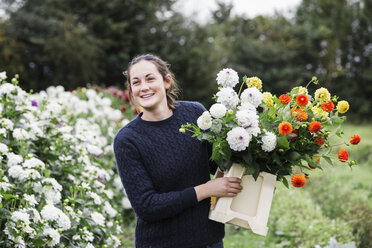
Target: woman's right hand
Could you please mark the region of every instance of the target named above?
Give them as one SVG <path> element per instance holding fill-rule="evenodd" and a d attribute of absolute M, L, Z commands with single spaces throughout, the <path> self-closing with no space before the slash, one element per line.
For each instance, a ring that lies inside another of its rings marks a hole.
<path fill-rule="evenodd" d="M 241 181 L 241 179 L 237 177 L 221 177 L 223 178 L 219 178 L 213 179 L 204 184 L 195 187 L 195 191 L 197 196 L 198 202 L 212 196 L 219 197 L 233 197 L 237 195 L 242 190 L 242 186 L 240 185 Z"/>

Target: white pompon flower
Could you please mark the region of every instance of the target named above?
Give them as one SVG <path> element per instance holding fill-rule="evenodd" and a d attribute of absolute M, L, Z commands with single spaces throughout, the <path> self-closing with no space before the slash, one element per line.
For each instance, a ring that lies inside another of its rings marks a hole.
<path fill-rule="evenodd" d="M 13 130 L 14 126 L 14 123 L 10 120 L 6 118 L 2 118 L 0 121 L 1 126 L 5 128 L 5 129 L 12 130 Z"/>
<path fill-rule="evenodd" d="M 57 208 L 53 205 L 52 204 L 48 204 L 44 206 L 40 213 L 43 219 L 48 221 L 53 220 L 58 220 L 59 216 L 60 216 L 61 210 Z"/>
<path fill-rule="evenodd" d="M 71 227 L 71 222 L 69 218 L 66 214 L 61 211 L 60 210 L 59 216 L 58 223 L 57 221 L 59 228 L 60 228 L 65 231 L 66 230 L 70 229 Z"/>
<path fill-rule="evenodd" d="M 201 128 L 199 129 L 206 130 L 210 128 L 211 128 L 212 124 L 212 119 L 210 113 L 208 111 L 204 111 L 202 115 L 197 119 L 197 125 Z"/>
<path fill-rule="evenodd" d="M 270 152 L 275 149 L 276 145 L 276 136 L 275 134 L 271 132 L 267 132 L 262 138 L 262 149 L 267 152 Z"/>
<path fill-rule="evenodd" d="M 239 98 L 236 92 L 232 88 L 228 87 L 220 89 L 220 91 L 216 93 L 217 98 L 217 102 L 222 104 L 228 109 L 233 109 L 237 106 L 239 102 Z"/>
<path fill-rule="evenodd" d="M 98 225 L 104 226 L 105 218 L 103 215 L 97 212 L 92 212 L 91 216 L 94 222 Z"/>
<path fill-rule="evenodd" d="M 25 130 L 21 128 L 17 128 L 13 130 L 13 137 L 17 140 L 25 140 L 30 138 L 30 137 L 29 133 Z"/>
<path fill-rule="evenodd" d="M 215 118 L 221 118 L 225 116 L 227 110 L 225 106 L 223 104 L 215 103 L 217 104 L 213 104 L 210 108 L 210 111 L 211 115 Z"/>
<path fill-rule="evenodd" d="M 47 246 L 52 247 L 56 245 L 60 242 L 60 235 L 58 231 L 52 228 L 48 227 L 44 229 L 43 235 L 48 238 Z"/>
<path fill-rule="evenodd" d="M 30 223 L 29 217 L 30 218 L 28 213 L 26 213 L 19 211 L 15 211 L 12 213 L 11 220 L 16 223 L 19 221 L 19 220 L 23 222 L 22 225 L 22 227 L 28 226 Z"/>
<path fill-rule="evenodd" d="M 33 195 L 24 194 L 24 199 L 28 202 L 30 206 L 35 206 L 35 205 L 39 203 L 37 202 L 34 195 L 32 194 Z"/>
<path fill-rule="evenodd" d="M 261 130 L 258 125 L 259 124 L 255 125 L 245 128 L 246 132 L 252 136 L 257 137 L 257 135 L 261 133 Z"/>
<path fill-rule="evenodd" d="M 101 199 L 99 195 L 93 192 L 89 191 L 88 190 L 87 195 L 93 199 L 95 204 L 100 205 L 102 203 Z"/>
<path fill-rule="evenodd" d="M 227 133 L 227 140 L 229 145 L 232 150 L 237 151 L 242 151 L 246 149 L 249 145 L 249 144 L 251 137 L 246 131 L 244 128 L 240 127 L 236 127 Z"/>
<path fill-rule="evenodd" d="M 236 116 L 238 123 L 238 124 L 244 128 L 246 128 L 252 126 L 257 126 L 258 124 L 258 120 L 259 116 L 255 113 L 257 112 L 250 111 L 246 111 L 241 110 L 237 111 Z"/>
<path fill-rule="evenodd" d="M 10 167 L 8 171 L 9 176 L 13 178 L 15 178 L 21 181 L 24 181 L 27 176 L 27 174 L 20 165 L 16 165 L 11 167 Z"/>
<path fill-rule="evenodd" d="M 255 112 L 257 111 L 255 106 L 253 105 L 249 102 L 242 102 L 240 106 L 238 106 L 238 110 L 241 111 L 251 111 Z"/>
<path fill-rule="evenodd" d="M 40 170 L 44 170 L 45 168 L 45 166 L 44 162 L 36 158 L 32 157 L 32 158 L 26 160 L 23 164 L 24 167 L 29 168 L 39 168 Z"/>
<path fill-rule="evenodd" d="M 0 143 L 0 154 L 6 154 L 8 151 L 8 146 L 6 144 Z"/>
<path fill-rule="evenodd" d="M 216 81 L 217 79 L 217 84 L 222 86 L 223 87 L 229 87 L 233 88 L 235 85 L 239 83 L 239 77 L 237 72 L 232 69 L 228 68 L 225 68 L 218 73 L 217 76 Z"/>
<path fill-rule="evenodd" d="M 9 152 L 7 155 L 8 159 L 7 166 L 10 167 L 11 167 L 15 165 L 19 165 L 23 160 L 22 156 L 12 153 L 14 152 Z"/>
<path fill-rule="evenodd" d="M 263 95 L 262 94 L 257 88 L 253 87 L 252 88 L 248 88 L 243 91 L 241 95 L 241 98 L 242 104 L 248 102 L 250 103 L 257 108 L 261 103 L 263 99 Z"/>

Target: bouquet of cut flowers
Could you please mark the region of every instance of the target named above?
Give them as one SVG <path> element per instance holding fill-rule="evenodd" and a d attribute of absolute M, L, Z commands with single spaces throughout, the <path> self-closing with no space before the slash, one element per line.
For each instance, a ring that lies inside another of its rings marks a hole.
<path fill-rule="evenodd" d="M 244 167 L 246 175 L 252 175 L 256 180 L 260 172 L 267 172 L 277 176 L 277 180 L 282 181 L 287 188 L 288 182 L 285 176 L 291 175 L 293 187 L 304 187 L 308 173 L 311 169 L 322 168 L 319 162 L 321 158 L 333 166 L 332 149 L 338 145 L 333 144 L 331 137 L 336 136 L 342 137 L 341 125 L 347 117 L 341 115 L 348 111 L 350 105 L 344 100 L 339 101 L 338 96 L 332 96 L 326 88 L 318 88 L 312 96 L 307 89 L 310 84 L 318 85 L 317 77 L 313 77 L 306 87 L 299 86 L 292 89 L 289 93 L 283 94 L 278 97 L 268 92 L 262 92 L 262 81 L 256 77 L 243 77 L 243 82 L 238 93 L 233 89 L 239 82 L 239 77 L 236 71 L 229 69 L 223 69 L 217 75 L 217 83 L 220 87 L 214 98 L 218 102 L 214 104 L 198 118 L 197 123 L 189 123 L 182 125 L 179 132 L 190 132 L 201 141 L 207 141 L 213 144 L 212 160 L 217 163 L 220 169 L 224 171 L 230 168 L 233 163 L 237 163 Z M 347 149 L 339 149 L 337 153 L 337 159 L 343 163 L 347 163 L 350 167 L 357 162 L 349 160 L 349 155 Z M 346 146 L 359 144 L 361 138 L 355 135 L 351 138 L 350 143 L 344 142 Z M 248 87 L 242 91 L 244 86 Z"/>

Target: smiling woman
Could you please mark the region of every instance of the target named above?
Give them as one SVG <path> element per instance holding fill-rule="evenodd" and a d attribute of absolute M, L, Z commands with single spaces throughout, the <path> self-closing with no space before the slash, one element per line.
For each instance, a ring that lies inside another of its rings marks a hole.
<path fill-rule="evenodd" d="M 143 111 L 139 115 L 116 134 L 114 141 L 114 150 L 118 171 L 126 192 L 137 217 L 135 240 L 136 247 L 153 247 L 204 248 L 209 247 L 218 248 L 223 247 L 224 225 L 208 219 L 211 196 L 236 196 L 241 190 L 240 179 L 236 177 L 227 177 L 210 180 L 210 174 L 216 172 L 216 164 L 209 161 L 210 151 L 209 145 L 201 142 L 189 134 L 179 132 L 181 125 L 187 122 L 196 122 L 205 109 L 199 102 L 175 101 L 178 89 L 166 62 L 155 56 L 149 54 L 135 57 L 129 65 L 128 69 L 125 73 L 131 100 L 142 107 Z"/>

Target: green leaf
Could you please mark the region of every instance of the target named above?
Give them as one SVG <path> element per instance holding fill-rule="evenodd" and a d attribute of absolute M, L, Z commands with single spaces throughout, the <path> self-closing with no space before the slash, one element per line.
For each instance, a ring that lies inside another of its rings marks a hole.
<path fill-rule="evenodd" d="M 288 141 L 286 136 L 284 135 L 280 135 L 282 136 L 277 137 L 277 147 L 279 148 L 288 149 L 289 147 L 289 141 Z"/>
<path fill-rule="evenodd" d="M 322 156 L 323 159 L 332 166 L 334 166 L 334 165 L 331 159 L 327 156 Z"/>
<path fill-rule="evenodd" d="M 15 196 L 11 194 L 3 194 L 3 199 L 16 199 L 16 196 Z"/>
<path fill-rule="evenodd" d="M 294 162 L 300 159 L 301 158 L 301 154 L 295 151 L 293 151 L 289 153 L 287 159 L 293 162 Z"/>
<path fill-rule="evenodd" d="M 282 178 L 281 176 L 282 180 L 282 181 L 285 186 L 285 187 L 289 189 L 289 185 L 288 181 L 284 175 Z"/>
<path fill-rule="evenodd" d="M 309 164 L 313 167 L 319 168 L 320 167 L 316 164 L 317 163 L 313 161 L 311 157 L 307 154 L 306 154 L 302 156 L 304 157 L 303 158 L 307 161 L 306 162 Z"/>

